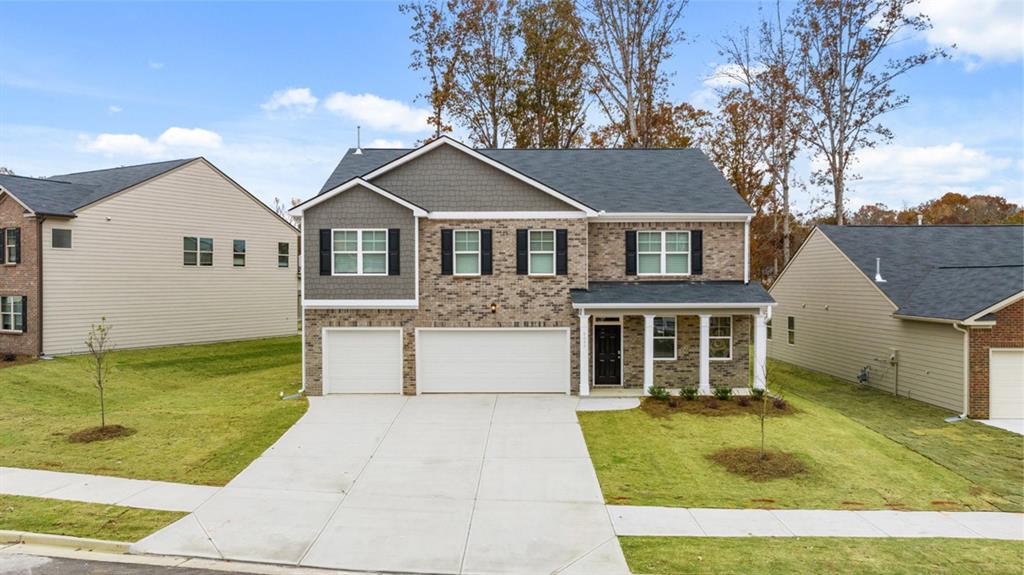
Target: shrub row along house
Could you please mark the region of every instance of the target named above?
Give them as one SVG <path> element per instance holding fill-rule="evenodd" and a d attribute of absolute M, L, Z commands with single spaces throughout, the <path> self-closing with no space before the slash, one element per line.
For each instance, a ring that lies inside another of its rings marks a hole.
<path fill-rule="evenodd" d="M 295 334 L 297 326 L 298 231 L 202 157 L 55 176 L 45 179 L 0 175 L 0 355 L 36 355 L 84 352 L 84 339 L 91 326 L 105 316 L 113 328 L 112 339 L 118 348 L 155 346 Z"/>
<path fill-rule="evenodd" d="M 709 393 L 711 385 L 747 387 L 753 361 L 756 384 L 763 386 L 767 313 L 773 301 L 759 283 L 749 281 L 749 207 L 699 150 L 475 150 L 444 136 L 417 149 L 349 149 L 318 195 L 291 210 L 303 220 L 303 316 L 304 388 L 306 393 L 553 392 L 588 394 L 593 386 L 638 387 L 694 385 Z"/>
<path fill-rule="evenodd" d="M 1024 226 L 822 226 L 814 230 L 769 291 L 777 301 L 769 345 L 772 357 L 851 381 L 863 380 L 866 384 L 982 419 L 1024 419 Z"/>

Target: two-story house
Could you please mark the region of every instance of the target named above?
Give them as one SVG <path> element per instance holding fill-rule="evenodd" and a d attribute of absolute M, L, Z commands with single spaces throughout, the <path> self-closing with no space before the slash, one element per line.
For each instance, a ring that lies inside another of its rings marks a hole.
<path fill-rule="evenodd" d="M 112 341 L 117 348 L 146 347 L 296 334 L 297 324 L 298 230 L 202 157 L 54 176 L 46 179 L 0 175 L 0 354 L 27 355 L 82 353 L 90 327 L 105 317 L 112 328 Z"/>
<path fill-rule="evenodd" d="M 417 149 L 349 149 L 318 195 L 291 210 L 303 219 L 303 380 L 305 393 L 554 392 L 588 394 L 593 387 L 697 386 L 707 394 L 713 386 L 748 387 L 752 360 L 756 386 L 763 386 L 766 349 L 766 316 L 773 301 L 758 283 L 749 281 L 749 207 L 700 151 L 692 149 L 632 150 L 475 150 L 445 136 Z"/>

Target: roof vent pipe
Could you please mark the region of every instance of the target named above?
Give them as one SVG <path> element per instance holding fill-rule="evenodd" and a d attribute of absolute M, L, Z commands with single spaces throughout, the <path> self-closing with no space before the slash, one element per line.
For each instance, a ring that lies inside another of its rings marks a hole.
<path fill-rule="evenodd" d="M 917 214 L 917 225 L 919 226 L 923 225 L 924 216 L 921 214 Z"/>
<path fill-rule="evenodd" d="M 357 146 L 354 152 L 355 155 L 362 155 L 363 152 L 361 148 L 361 126 L 357 126 Z"/>
<path fill-rule="evenodd" d="M 880 258 L 876 258 L 876 270 L 875 279 L 876 283 L 884 283 L 887 281 L 882 278 L 880 271 Z"/>

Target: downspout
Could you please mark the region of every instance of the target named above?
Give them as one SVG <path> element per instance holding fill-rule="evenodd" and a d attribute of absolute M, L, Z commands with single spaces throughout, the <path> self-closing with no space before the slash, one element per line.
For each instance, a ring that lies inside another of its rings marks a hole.
<path fill-rule="evenodd" d="M 36 303 L 38 311 L 37 313 L 38 323 L 37 332 L 38 330 L 38 356 L 44 355 L 43 344 L 43 281 L 44 277 L 43 270 L 43 223 L 46 219 L 46 215 L 40 215 L 38 219 L 37 228 L 37 245 L 36 245 L 38 273 Z"/>
<path fill-rule="evenodd" d="M 963 412 L 959 415 L 959 419 L 967 419 L 969 411 L 969 351 L 970 343 L 969 330 L 961 327 L 961 324 L 953 323 L 953 328 L 963 334 Z"/>
<path fill-rule="evenodd" d="M 749 284 L 750 278 L 750 228 L 752 216 L 748 216 L 744 223 L 744 284 Z"/>

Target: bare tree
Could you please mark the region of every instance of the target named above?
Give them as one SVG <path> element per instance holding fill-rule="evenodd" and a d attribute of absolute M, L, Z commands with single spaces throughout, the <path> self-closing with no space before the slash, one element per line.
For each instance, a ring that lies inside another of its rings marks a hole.
<path fill-rule="evenodd" d="M 593 55 L 593 66 L 597 83 L 596 94 L 601 108 L 611 124 L 623 126 L 622 145 L 626 147 L 641 147 L 650 128 L 657 103 L 664 99 L 668 78 L 661 66 L 672 54 L 673 47 L 685 37 L 679 26 L 687 0 L 587 0 L 585 5 L 588 15 L 587 32 Z"/>
<path fill-rule="evenodd" d="M 302 218 L 292 216 L 288 211 L 298 205 L 303 201 L 299 198 L 292 198 L 290 201 L 290 206 L 281 201 L 278 197 L 274 197 L 274 210 L 279 216 L 287 221 L 300 230 L 302 229 Z"/>
<path fill-rule="evenodd" d="M 101 428 L 106 427 L 105 420 L 105 388 L 111 369 L 109 354 L 113 351 L 114 347 L 110 337 L 111 327 L 106 322 L 105 316 L 99 323 L 92 326 L 85 342 L 92 361 L 91 368 L 93 383 L 99 392 L 101 415 Z"/>
<path fill-rule="evenodd" d="M 4 166 L 0 166 L 0 175 L 15 175 L 14 171 Z"/>
<path fill-rule="evenodd" d="M 794 17 L 793 26 L 799 45 L 802 84 L 800 89 L 802 110 L 808 122 L 803 135 L 808 145 L 825 164 L 825 168 L 812 174 L 816 184 L 832 188 L 836 224 L 843 225 L 846 182 L 856 176 L 848 170 L 858 150 L 892 140 L 893 134 L 879 121 L 883 115 L 908 104 L 909 98 L 896 92 L 892 85 L 894 79 L 936 58 L 949 56 L 944 48 L 939 48 L 902 57 L 886 58 L 893 44 L 908 36 L 932 28 L 927 15 L 911 12 L 918 0 L 801 0 Z"/>

